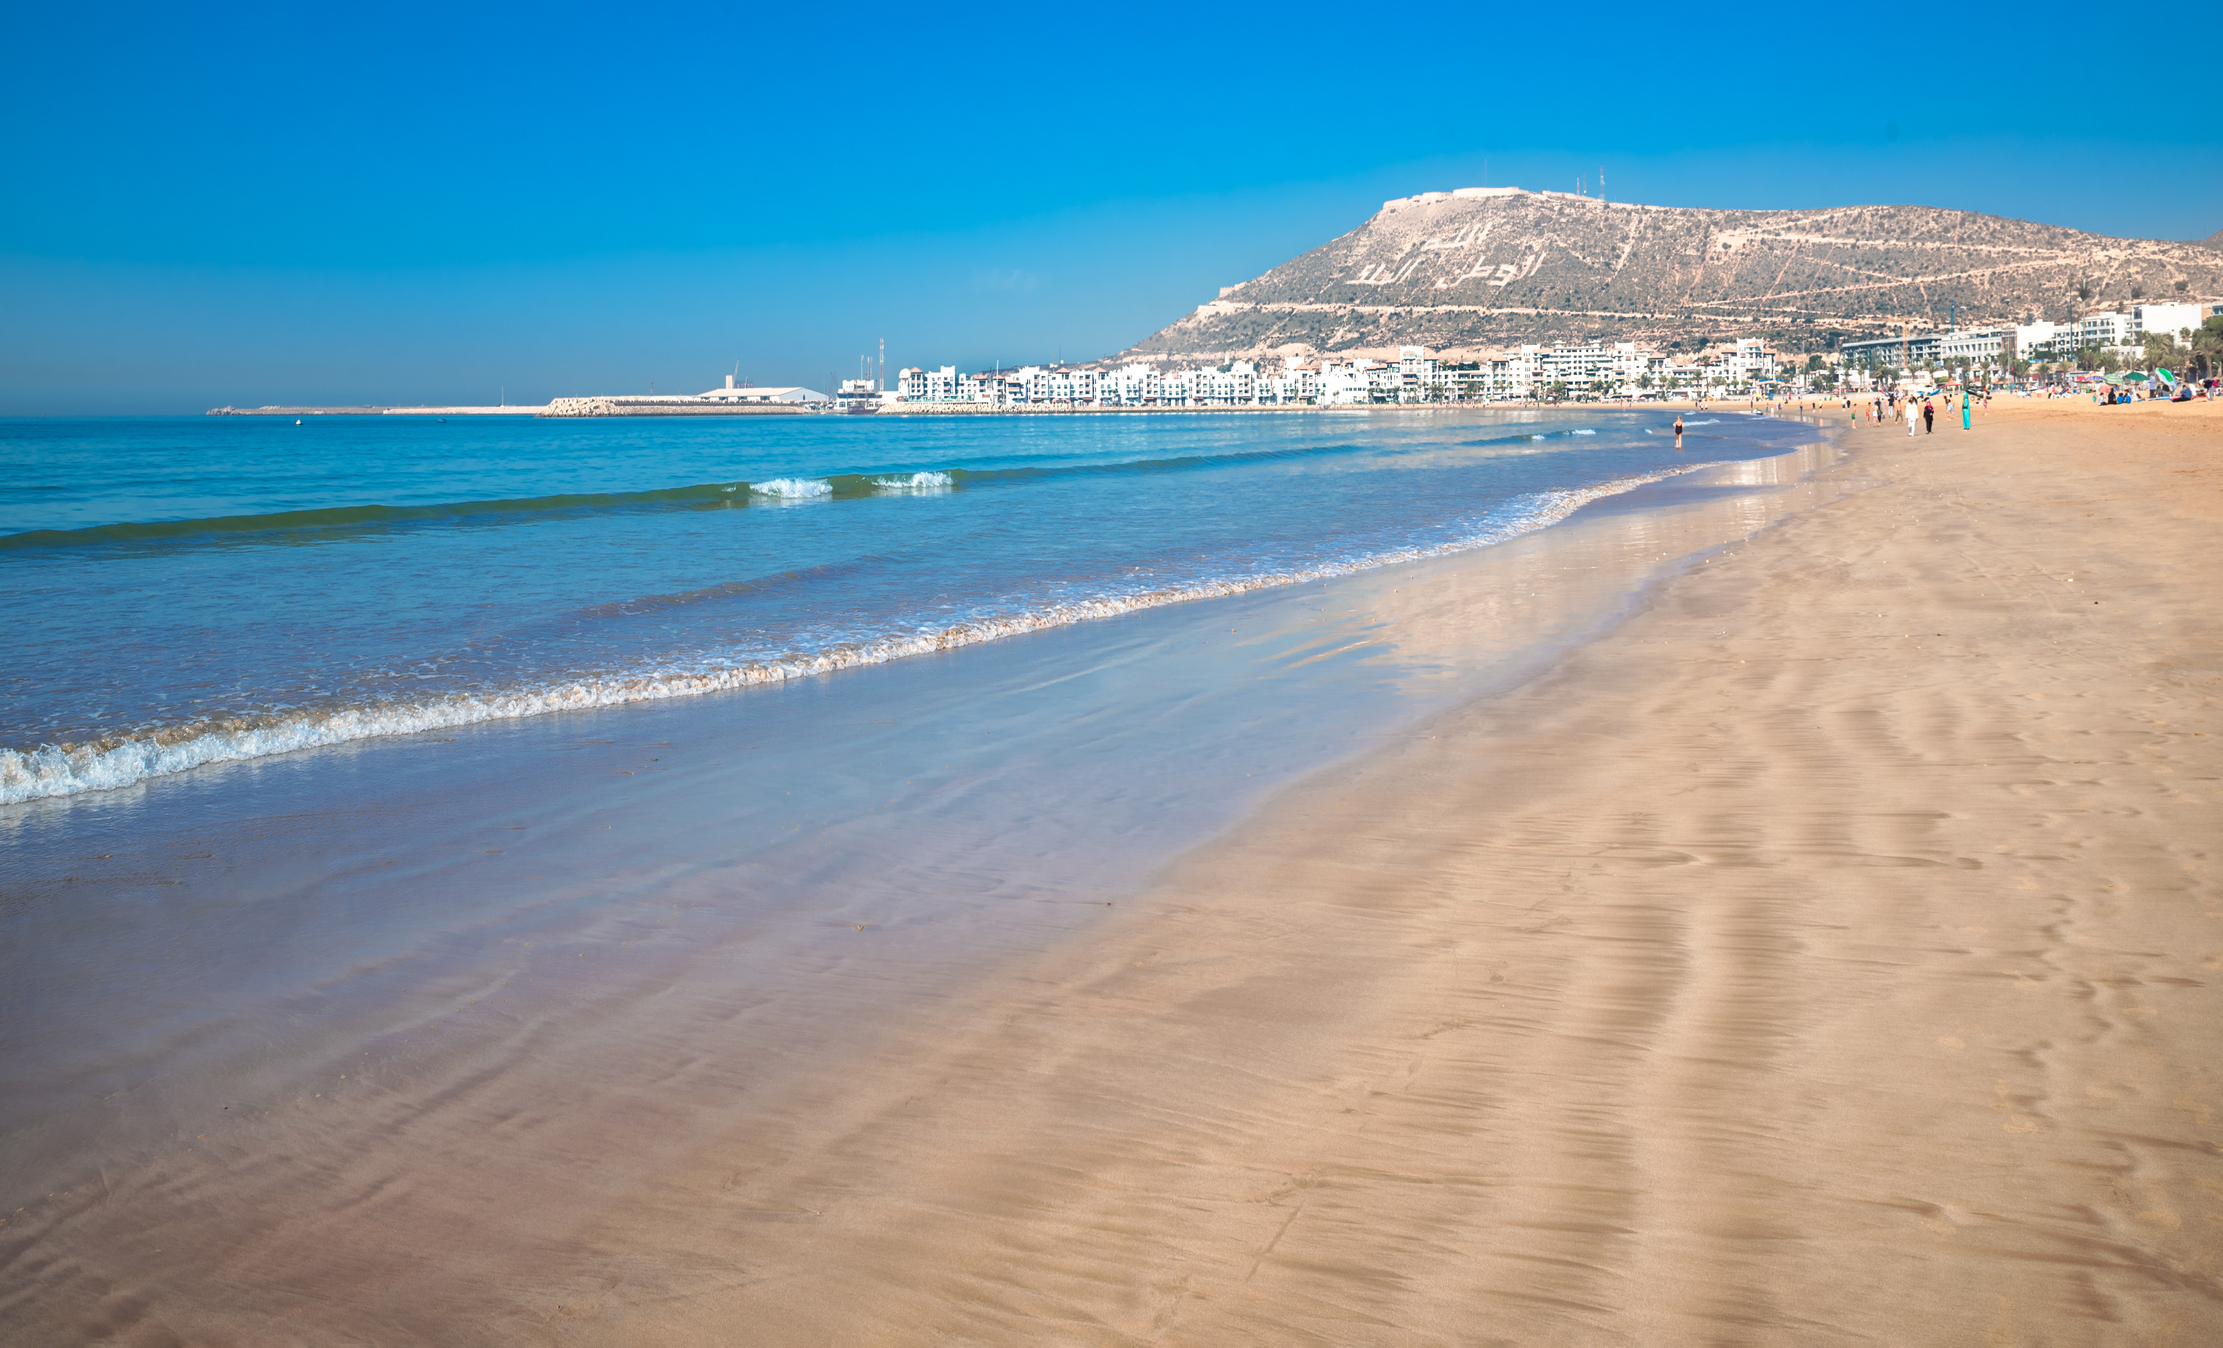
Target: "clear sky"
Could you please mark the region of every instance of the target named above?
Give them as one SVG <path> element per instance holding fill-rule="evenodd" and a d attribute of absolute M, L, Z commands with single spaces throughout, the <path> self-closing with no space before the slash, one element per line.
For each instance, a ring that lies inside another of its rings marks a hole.
<path fill-rule="evenodd" d="M 533 401 L 568 393 L 702 390 L 736 368 L 756 384 L 821 383 L 887 338 L 890 365 L 1093 359 L 1119 350 L 1233 284 L 1361 223 L 1387 197 L 1484 182 L 1567 189 L 1604 171 L 1608 196 L 1660 204 L 1760 208 L 1883 202 L 1961 207 L 2121 235 L 2199 239 L 2223 227 L 2223 139 L 2192 32 L 2171 39 L 2166 16 L 2105 26 L 2090 8 L 2041 4 L 1915 14 L 1861 7 L 1354 5 L 471 6 L 14 5 L 0 49 L 0 414 L 189 412 L 227 403 Z"/>

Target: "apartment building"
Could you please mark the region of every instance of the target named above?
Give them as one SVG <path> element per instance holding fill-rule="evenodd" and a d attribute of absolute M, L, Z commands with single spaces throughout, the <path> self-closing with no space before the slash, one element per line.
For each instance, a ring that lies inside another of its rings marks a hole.
<path fill-rule="evenodd" d="M 2133 340 L 2141 343 L 2148 334 L 2161 334 L 2176 337 L 2202 326 L 2207 318 L 2223 312 L 2223 304 L 2194 302 L 2135 305 L 2131 312 L 2131 329 Z"/>
<path fill-rule="evenodd" d="M 1778 359 L 1759 339 L 1743 339 L 1710 351 L 1694 364 L 1680 366 L 1631 342 L 1545 347 L 1533 345 L 1471 361 L 1446 362 L 1418 347 L 1402 347 L 1395 362 L 1358 357 L 1343 361 L 1285 358 L 1278 369 L 1251 360 L 1167 372 L 1140 361 L 1105 370 L 1035 366 L 968 374 L 951 367 L 901 369 L 896 384 L 900 402 L 1001 406 L 1044 405 L 1185 408 L 1481 402 L 1556 396 L 1628 397 L 1647 389 L 1741 389 L 1779 377 Z"/>

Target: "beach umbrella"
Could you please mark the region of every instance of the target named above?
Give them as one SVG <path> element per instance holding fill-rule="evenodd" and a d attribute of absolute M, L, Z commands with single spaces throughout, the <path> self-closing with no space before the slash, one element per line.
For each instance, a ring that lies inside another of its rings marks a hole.
<path fill-rule="evenodd" d="M 2177 377 L 2165 368 L 2157 367 L 2156 373 L 2162 381 L 2172 386 L 2178 382 Z"/>

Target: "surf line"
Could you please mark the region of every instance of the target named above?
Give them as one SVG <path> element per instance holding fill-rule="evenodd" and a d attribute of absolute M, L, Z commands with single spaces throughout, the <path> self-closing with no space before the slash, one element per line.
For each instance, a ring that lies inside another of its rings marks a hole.
<path fill-rule="evenodd" d="M 1454 540 L 1288 570 L 1191 582 L 1050 604 L 1035 609 L 703 671 L 660 671 L 485 694 L 453 694 L 422 703 L 396 703 L 257 717 L 234 717 L 142 735 L 71 745 L 50 744 L 27 750 L 0 750 L 0 806 L 124 787 L 206 766 L 360 741 L 567 711 L 588 710 L 762 686 L 1180 603 L 1282 587 L 1474 550 L 1551 526 L 1593 501 L 1711 465 L 1692 464 L 1588 486 L 1517 497 L 1482 517 L 1474 531 Z"/>

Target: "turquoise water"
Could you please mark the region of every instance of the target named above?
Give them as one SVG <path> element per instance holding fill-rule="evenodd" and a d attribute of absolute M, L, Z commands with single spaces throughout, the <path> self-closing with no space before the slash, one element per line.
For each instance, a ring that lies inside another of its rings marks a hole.
<path fill-rule="evenodd" d="M 754 418 L 693 421 L 349 418 L 0 421 L 0 612 L 14 637 L 0 696 L 0 804 L 112 788 L 205 765 L 400 733 L 766 684 L 1199 598 L 1245 592 L 1487 545 L 1549 524 L 1602 493 L 1695 464 L 1770 456 L 1814 435 L 1809 426 L 1737 415 L 1699 424 L 1681 455 L 1664 432 L 1670 413 L 1602 413 L 1585 417 L 1511 413 L 992 418 Z"/>

